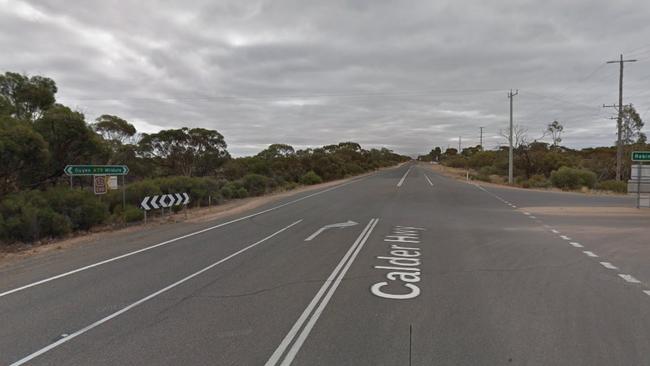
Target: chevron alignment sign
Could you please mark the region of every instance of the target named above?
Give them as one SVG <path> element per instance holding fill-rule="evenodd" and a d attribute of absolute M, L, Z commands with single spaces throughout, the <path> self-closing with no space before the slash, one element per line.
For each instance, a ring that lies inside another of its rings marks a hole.
<path fill-rule="evenodd" d="M 190 199 L 188 193 L 175 193 L 173 194 L 158 195 L 152 196 L 147 196 L 143 199 L 141 203 L 141 207 L 145 210 L 164 208 L 181 205 L 186 205 Z"/>

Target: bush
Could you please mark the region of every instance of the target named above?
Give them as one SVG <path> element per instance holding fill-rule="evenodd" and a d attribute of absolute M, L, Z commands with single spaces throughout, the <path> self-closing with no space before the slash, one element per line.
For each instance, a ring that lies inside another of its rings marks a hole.
<path fill-rule="evenodd" d="M 564 166 L 559 169 L 551 173 L 551 181 L 554 186 L 563 189 L 577 189 L 583 187 L 593 188 L 596 182 L 596 174 L 588 170 L 571 168 Z"/>
<path fill-rule="evenodd" d="M 65 215 L 70 219 L 73 230 L 87 230 L 94 226 L 105 222 L 109 215 L 108 206 L 103 203 L 92 193 L 87 191 L 65 187 L 59 187 L 45 191 L 45 198 L 52 209 L 56 212 Z"/>
<path fill-rule="evenodd" d="M 128 223 L 139 221 L 142 221 L 144 218 L 144 214 L 143 210 L 135 206 L 131 205 L 126 205 L 126 208 L 124 212 L 124 220 L 127 224 Z"/>
<path fill-rule="evenodd" d="M 313 171 L 309 171 L 300 178 L 300 183 L 304 184 L 305 185 L 309 185 L 318 184 L 322 182 L 322 178 L 317 174 Z"/>
<path fill-rule="evenodd" d="M 262 195 L 266 192 L 267 188 L 271 183 L 271 179 L 267 177 L 257 174 L 246 174 L 242 179 L 242 184 L 249 194 L 253 196 L 257 196 Z"/>
<path fill-rule="evenodd" d="M 236 191 L 235 196 L 235 198 L 244 198 L 248 197 L 248 192 L 245 187 L 241 187 Z"/>
<path fill-rule="evenodd" d="M 623 181 L 609 180 L 605 180 L 607 181 L 603 181 L 596 184 L 596 188 L 600 190 L 605 190 L 620 193 L 627 193 L 627 183 Z"/>
<path fill-rule="evenodd" d="M 531 176 L 529 180 L 527 181 L 529 186 L 533 188 L 547 188 L 551 186 L 551 182 L 542 174 L 538 174 Z"/>

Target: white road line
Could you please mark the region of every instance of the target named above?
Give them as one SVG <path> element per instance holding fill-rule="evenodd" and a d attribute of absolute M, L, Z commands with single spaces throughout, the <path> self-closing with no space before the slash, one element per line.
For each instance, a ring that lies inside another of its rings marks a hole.
<path fill-rule="evenodd" d="M 590 257 L 594 257 L 595 258 L 599 256 L 591 251 L 583 251 L 583 253 Z"/>
<path fill-rule="evenodd" d="M 645 294 L 650 296 L 650 290 L 643 290 L 643 291 Z"/>
<path fill-rule="evenodd" d="M 604 267 L 608 269 L 617 270 L 619 268 L 613 265 L 609 262 L 600 262 L 600 264 Z"/>
<path fill-rule="evenodd" d="M 552 232 L 556 234 L 560 234 L 558 233 L 560 232 L 554 229 L 551 229 L 551 233 Z"/>
<path fill-rule="evenodd" d="M 293 223 L 254 243 L 245 247 L 214 263 L 161 289 L 97 321 L 71 334 L 11 364 L 10 366 L 17 366 L 22 365 L 47 352 L 101 325 L 138 306 L 178 286 L 226 261 L 266 241 L 296 225 L 302 221 L 301 219 Z"/>
<path fill-rule="evenodd" d="M 286 355 L 281 365 L 290 365 L 306 338 L 345 274 L 370 235 L 379 220 L 377 219 L 372 219 L 365 228 L 338 264 L 312 300 L 266 363 L 265 366 L 273 366 L 277 364 L 287 348 L 292 342 L 314 308 L 322 298 L 322 300 L 308 321 L 295 342 Z M 323 296 L 329 286 L 329 291 Z"/>
<path fill-rule="evenodd" d="M 397 186 L 398 188 L 401 187 L 410 171 L 411 171 L 412 167 L 412 165 L 405 173 L 398 183 Z"/>
<path fill-rule="evenodd" d="M 191 237 L 238 222 L 264 214 L 309 198 L 322 194 L 365 179 L 366 177 L 348 182 L 293 200 L 277 206 L 235 219 L 213 226 L 175 238 L 137 250 L 133 251 L 79 268 L 47 278 L 16 288 L 0 293 L 1 297 L 27 289 L 39 285 L 84 271 L 96 267 L 115 261 L 159 247 L 167 245 L 177 241 Z"/>
<path fill-rule="evenodd" d="M 528 217 L 532 219 L 536 219 L 536 216 L 531 216 L 533 215 L 529 216 Z"/>
<path fill-rule="evenodd" d="M 523 212 L 523 214 L 528 216 L 531 215 L 529 212 Z"/>
<path fill-rule="evenodd" d="M 642 282 L 632 276 L 628 274 L 617 274 L 626 281 L 630 283 L 640 283 Z"/>
<path fill-rule="evenodd" d="M 517 206 L 513 205 L 512 206 L 513 208 L 517 208 Z"/>
<path fill-rule="evenodd" d="M 577 248 L 581 248 L 584 246 L 580 244 L 581 243 L 575 242 L 570 242 L 569 244 Z"/>
<path fill-rule="evenodd" d="M 434 185 L 430 179 L 425 173 L 424 176 L 429 184 L 431 185 L 429 186 L 433 186 Z"/>
<path fill-rule="evenodd" d="M 565 235 L 560 235 L 561 238 L 565 240 L 570 241 L 571 239 L 571 238 Z"/>

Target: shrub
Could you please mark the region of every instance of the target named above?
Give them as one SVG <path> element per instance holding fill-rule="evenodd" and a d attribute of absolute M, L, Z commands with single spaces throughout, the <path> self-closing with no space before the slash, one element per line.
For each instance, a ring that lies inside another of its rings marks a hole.
<path fill-rule="evenodd" d="M 551 186 L 551 182 L 542 174 L 538 174 L 531 176 L 529 180 L 528 181 L 529 186 L 533 188 L 547 188 Z"/>
<path fill-rule="evenodd" d="M 92 193 L 87 191 L 76 189 L 70 189 L 67 187 L 59 187 L 45 191 L 45 197 L 49 205 L 55 212 L 63 214 L 69 218 L 74 230 L 87 230 L 96 225 L 103 223 L 108 218 L 109 214 L 107 205 L 103 203 Z"/>
<path fill-rule="evenodd" d="M 128 223 L 132 222 L 141 221 L 144 219 L 144 211 L 135 206 L 131 205 L 127 205 L 125 210 L 124 213 L 124 221 Z"/>
<path fill-rule="evenodd" d="M 270 184 L 271 179 L 267 177 L 257 174 L 246 174 L 242 179 L 242 184 L 249 194 L 253 196 L 258 196 L 264 194 Z"/>
<path fill-rule="evenodd" d="M 244 198 L 248 197 L 248 192 L 245 187 L 240 187 L 235 193 L 235 198 Z"/>
<path fill-rule="evenodd" d="M 318 184 L 322 182 L 322 178 L 317 174 L 313 171 L 309 171 L 300 178 L 300 183 L 307 185 L 309 185 Z"/>
<path fill-rule="evenodd" d="M 596 180 L 596 174 L 588 170 L 571 168 L 564 166 L 559 169 L 551 173 L 551 181 L 554 186 L 563 189 L 576 189 L 582 187 L 594 188 Z"/>
<path fill-rule="evenodd" d="M 619 193 L 627 193 L 627 183 L 623 181 L 609 180 L 608 180 L 600 182 L 596 184 L 596 189 L 611 191 Z"/>

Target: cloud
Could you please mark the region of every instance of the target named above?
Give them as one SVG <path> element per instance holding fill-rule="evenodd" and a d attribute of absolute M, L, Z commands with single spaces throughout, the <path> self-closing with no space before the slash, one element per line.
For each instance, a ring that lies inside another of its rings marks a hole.
<path fill-rule="evenodd" d="M 480 126 L 487 141 L 500 143 L 499 131 L 508 125 L 508 89 L 520 89 L 514 103 L 515 122 L 528 129 L 530 138 L 538 138 L 546 124 L 556 119 L 565 125 L 564 143 L 573 147 L 608 145 L 614 141 L 615 122 L 607 118 L 614 112 L 601 107 L 617 100 L 618 66 L 603 64 L 623 52 L 640 60 L 625 67 L 625 101 L 633 103 L 644 117 L 650 117 L 648 63 L 650 48 L 646 36 L 650 31 L 645 15 L 650 12 L 650 3 L 627 0 L 615 3 L 604 1 L 422 1 L 357 0 L 307 1 L 302 0 L 161 2 L 149 0 L 135 2 L 60 0 L 37 1 L 0 0 L 0 46 L 5 52 L 0 61 L 0 70 L 50 76 L 59 83 L 59 101 L 85 112 L 89 121 L 104 113 L 116 114 L 131 121 L 142 131 L 190 126 L 216 129 L 224 135 L 233 155 L 253 154 L 271 143 L 286 143 L 302 147 L 354 140 L 367 147 L 387 146 L 406 154 L 422 153 L 462 138 L 465 146 L 478 143 Z"/>

